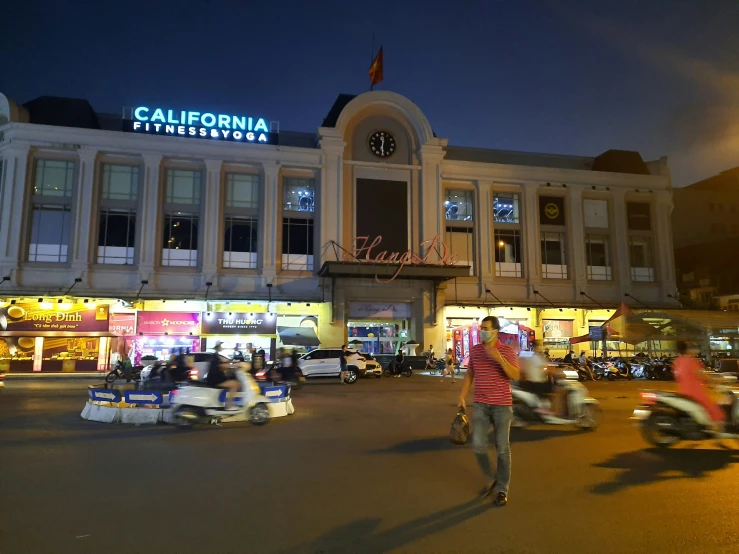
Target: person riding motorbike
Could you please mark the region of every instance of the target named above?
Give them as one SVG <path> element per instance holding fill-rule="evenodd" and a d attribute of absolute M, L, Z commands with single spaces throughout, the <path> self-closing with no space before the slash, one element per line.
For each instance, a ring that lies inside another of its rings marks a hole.
<path fill-rule="evenodd" d="M 240 389 L 240 384 L 238 380 L 226 376 L 221 366 L 223 365 L 219 355 L 222 350 L 222 342 L 218 341 L 214 348 L 214 353 L 210 359 L 208 372 L 206 378 L 207 383 L 210 387 L 227 389 L 225 409 L 234 411 L 240 409 L 234 406 L 234 394 Z"/>
<path fill-rule="evenodd" d="M 574 351 L 570 350 L 566 356 L 564 357 L 563 362 L 569 364 L 573 364 L 574 362 Z"/>
<path fill-rule="evenodd" d="M 395 359 L 395 365 L 394 369 L 395 377 L 401 377 L 400 373 L 405 362 L 404 354 L 402 348 L 398 352 Z"/>
<path fill-rule="evenodd" d="M 710 396 L 711 389 L 706 379 L 701 375 L 702 365 L 694 355 L 695 349 L 690 349 L 685 341 L 677 341 L 678 356 L 673 363 L 673 368 L 678 387 L 678 393 L 691 398 L 703 407 L 708 413 L 715 426 L 720 429 L 725 421 L 725 415 L 723 410 Z"/>
<path fill-rule="evenodd" d="M 566 417 L 566 390 L 556 386 L 556 379 L 560 377 L 558 369 L 551 367 L 551 363 L 544 357 L 543 343 L 537 339 L 534 343 L 534 350 L 529 357 L 521 355 L 520 359 L 521 371 L 521 379 L 518 384 L 522 389 L 540 396 L 547 396 L 552 395 L 552 412 L 559 417 Z"/>

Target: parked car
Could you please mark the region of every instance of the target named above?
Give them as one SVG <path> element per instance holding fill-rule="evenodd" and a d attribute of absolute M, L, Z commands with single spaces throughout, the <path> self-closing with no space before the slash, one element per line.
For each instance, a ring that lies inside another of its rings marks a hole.
<path fill-rule="evenodd" d="M 359 352 L 360 356 L 365 358 L 365 367 L 366 367 L 364 375 L 367 376 L 382 377 L 382 367 L 380 363 L 374 358 L 372 354 Z"/>
<path fill-rule="evenodd" d="M 340 373 L 340 364 L 341 348 L 319 348 L 301 356 L 298 360 L 298 365 L 305 377 L 327 377 L 334 376 L 338 377 Z M 347 370 L 349 374 L 346 381 L 350 383 L 356 382 L 357 378 L 365 375 L 367 368 L 367 363 L 364 357 L 354 350 L 347 350 L 350 354 L 347 360 Z"/>

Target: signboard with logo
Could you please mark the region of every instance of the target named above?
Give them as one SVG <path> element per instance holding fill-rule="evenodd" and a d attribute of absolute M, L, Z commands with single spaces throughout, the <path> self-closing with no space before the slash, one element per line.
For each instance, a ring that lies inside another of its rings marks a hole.
<path fill-rule="evenodd" d="M 591 339 L 595 341 L 604 339 L 604 329 L 600 326 L 589 326 L 589 335 Z"/>
<path fill-rule="evenodd" d="M 165 334 L 174 335 L 200 335 L 200 313 L 188 312 L 153 312 L 139 311 L 137 314 L 137 322 L 136 333 L 146 335 L 161 335 Z"/>
<path fill-rule="evenodd" d="M 554 196 L 540 196 L 539 201 L 540 225 L 565 225 L 565 201 L 564 197 Z"/>
<path fill-rule="evenodd" d="M 229 312 L 208 312 L 203 314 L 202 325 L 202 335 L 209 335 L 252 334 L 261 335 L 272 335 L 276 334 L 276 326 L 277 318 L 276 314 L 270 313 L 251 313 Z"/>
<path fill-rule="evenodd" d="M 105 304 L 73 304 L 43 303 L 29 304 L 14 304 L 0 310 L 0 331 L 15 332 L 46 332 L 107 333 L 109 329 L 109 306 Z"/>
<path fill-rule="evenodd" d="M 411 317 L 411 305 L 408 303 L 379 303 L 349 302 L 349 317 L 360 319 L 405 319 Z"/>
<path fill-rule="evenodd" d="M 135 314 L 129 313 L 131 314 L 111 314 L 109 327 L 110 333 L 116 336 L 130 336 L 135 334 L 135 328 L 136 318 Z"/>
<path fill-rule="evenodd" d="M 278 144 L 278 134 L 271 131 L 265 118 L 185 110 L 175 110 L 158 107 L 139 106 L 134 108 L 124 108 L 123 119 L 123 131 L 129 132 L 215 140 L 261 144 Z"/>

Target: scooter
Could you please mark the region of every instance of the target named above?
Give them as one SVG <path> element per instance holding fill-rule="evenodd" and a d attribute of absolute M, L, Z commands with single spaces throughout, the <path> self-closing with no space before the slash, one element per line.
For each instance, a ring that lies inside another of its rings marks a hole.
<path fill-rule="evenodd" d="M 647 442 L 657 447 L 668 448 L 683 440 L 691 441 L 725 439 L 739 439 L 739 389 L 735 381 L 731 385 L 725 384 L 716 387 L 728 403 L 719 405 L 725 410 L 727 423 L 723 433 L 713 426 L 711 418 L 704 407 L 691 398 L 676 393 L 663 391 L 641 391 L 641 405 L 636 407 L 631 418 L 641 429 L 642 435 Z"/>
<path fill-rule="evenodd" d="M 609 363 L 606 368 L 606 377 L 609 381 L 613 381 L 622 378 L 629 380 L 633 380 L 633 375 L 628 364 L 622 360 L 616 360 Z"/>
<path fill-rule="evenodd" d="M 551 410 L 551 404 L 549 400 L 533 392 L 527 391 L 519 385 L 512 386 L 513 404 L 513 417 L 511 427 L 523 428 L 532 423 L 541 423 L 553 425 L 576 425 L 583 429 L 594 430 L 599 426 L 601 419 L 601 409 L 598 402 L 595 398 L 589 397 L 587 388 L 577 381 L 569 380 L 560 380 L 556 385 L 567 389 L 567 396 L 568 418 L 563 418 L 541 412 L 536 410 Z"/>
<path fill-rule="evenodd" d="M 114 382 L 118 379 L 125 379 L 127 383 L 132 381 L 137 381 L 140 379 L 140 375 L 143 368 L 141 365 L 133 366 L 125 364 L 122 360 L 118 360 L 113 369 L 106 375 L 105 380 L 106 383 L 110 384 Z"/>
<path fill-rule="evenodd" d="M 383 371 L 383 376 L 388 377 L 392 376 L 397 375 L 404 377 L 411 377 L 413 373 L 411 367 L 407 362 L 403 362 L 398 369 L 398 363 L 394 360 L 392 360 Z"/>
<path fill-rule="evenodd" d="M 174 423 L 181 429 L 192 429 L 196 423 L 206 423 L 217 424 L 232 417 L 238 420 L 244 419 L 255 425 L 261 426 L 269 422 L 270 417 L 268 404 L 269 400 L 261 394 L 259 386 L 250 374 L 246 372 L 244 366 L 249 364 L 237 364 L 234 371 L 235 377 L 240 383 L 240 398 L 235 399 L 239 410 L 225 410 L 225 403 L 226 390 L 221 388 L 213 388 L 203 381 L 193 381 L 169 394 Z"/>

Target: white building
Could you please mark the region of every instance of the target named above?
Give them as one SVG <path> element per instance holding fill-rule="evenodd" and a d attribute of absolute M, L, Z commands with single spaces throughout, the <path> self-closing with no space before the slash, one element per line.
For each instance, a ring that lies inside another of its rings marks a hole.
<path fill-rule="evenodd" d="M 569 334 L 582 333 L 592 321 L 606 319 L 608 311 L 623 300 L 652 307 L 670 306 L 675 288 L 671 228 L 672 189 L 666 158 L 644 163 L 636 152 L 609 151 L 597 157 L 522 153 L 453 146 L 435 135 L 427 118 L 413 102 L 392 92 L 377 91 L 355 96 L 340 95 L 315 134 L 279 132 L 254 114 L 229 115 L 174 111 L 165 106 L 129 110 L 129 120 L 95 113 L 86 101 L 44 97 L 20 106 L 0 94 L 0 274 L 6 299 L 56 297 L 66 296 L 159 301 L 188 300 L 210 310 L 213 302 L 261 302 L 267 312 L 288 302 L 317 304 L 321 343 L 340 344 L 357 329 L 390 326 L 388 333 L 441 349 L 453 328 L 493 310 L 541 334 L 544 320 L 571 319 Z M 391 283 L 380 284 L 399 268 L 348 260 L 342 250 L 353 251 L 355 236 L 384 237 L 371 252 L 372 261 L 384 250 L 426 257 L 427 264 L 409 263 Z M 456 256 L 456 265 L 442 264 L 429 244 L 437 235 Z"/>

